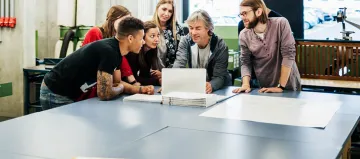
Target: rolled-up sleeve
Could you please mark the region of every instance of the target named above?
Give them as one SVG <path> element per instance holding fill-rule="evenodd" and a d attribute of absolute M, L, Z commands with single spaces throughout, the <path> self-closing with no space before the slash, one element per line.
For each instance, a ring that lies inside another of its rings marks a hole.
<path fill-rule="evenodd" d="M 248 47 L 246 38 L 244 33 L 241 32 L 240 35 L 240 44 L 241 52 L 240 56 L 241 72 L 241 77 L 247 76 L 251 77 L 252 67 L 251 57 L 251 53 Z"/>
<path fill-rule="evenodd" d="M 295 61 L 296 51 L 295 44 L 295 40 L 292 34 L 291 28 L 289 23 L 287 19 L 283 18 L 281 20 L 281 44 L 280 49 L 282 57 L 282 65 L 287 67 L 291 68 Z"/>

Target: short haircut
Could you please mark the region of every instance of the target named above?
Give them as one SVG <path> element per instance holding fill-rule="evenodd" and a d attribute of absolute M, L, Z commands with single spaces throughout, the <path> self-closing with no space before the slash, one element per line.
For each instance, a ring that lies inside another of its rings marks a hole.
<path fill-rule="evenodd" d="M 194 12 L 188 17 L 188 19 L 186 21 L 187 24 L 192 23 L 198 21 L 203 21 L 203 24 L 204 22 L 206 28 L 210 30 L 209 33 L 209 35 L 212 35 L 214 29 L 214 25 L 212 20 L 209 14 L 204 10 L 198 10 Z"/>
<path fill-rule="evenodd" d="M 265 24 L 267 22 L 268 18 L 268 17 L 266 13 L 266 9 L 267 9 L 266 5 L 263 0 L 243 0 L 240 5 L 240 6 L 247 7 L 251 7 L 254 12 L 259 8 L 262 8 L 263 11 L 261 16 L 259 18 L 259 22 Z"/>
<path fill-rule="evenodd" d="M 127 17 L 121 21 L 118 26 L 117 35 L 119 38 L 123 38 L 128 36 L 131 35 L 135 36 L 136 32 L 138 32 L 140 30 L 144 30 L 144 24 L 141 20 L 134 17 Z"/>

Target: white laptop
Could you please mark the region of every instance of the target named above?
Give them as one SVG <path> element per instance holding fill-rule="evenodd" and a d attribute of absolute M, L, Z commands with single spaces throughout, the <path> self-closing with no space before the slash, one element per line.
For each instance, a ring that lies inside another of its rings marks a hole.
<path fill-rule="evenodd" d="M 163 68 L 162 71 L 162 90 L 161 94 L 164 95 L 171 92 L 186 92 L 197 93 L 201 93 L 205 94 L 206 92 L 206 69 L 202 68 L 197 69 L 193 68 Z"/>

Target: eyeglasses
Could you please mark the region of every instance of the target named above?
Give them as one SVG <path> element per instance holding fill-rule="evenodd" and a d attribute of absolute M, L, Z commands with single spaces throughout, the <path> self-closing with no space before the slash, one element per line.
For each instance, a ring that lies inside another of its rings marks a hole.
<path fill-rule="evenodd" d="M 242 12 L 238 15 L 241 19 L 241 16 L 246 17 L 247 16 L 249 12 L 253 11 L 254 10 L 250 10 L 248 11 L 244 11 Z"/>

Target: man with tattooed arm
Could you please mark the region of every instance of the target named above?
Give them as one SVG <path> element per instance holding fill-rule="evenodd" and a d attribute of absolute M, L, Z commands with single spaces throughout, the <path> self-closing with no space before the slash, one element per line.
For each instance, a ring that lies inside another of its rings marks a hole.
<path fill-rule="evenodd" d="M 142 21 L 133 17 L 128 17 L 121 21 L 118 27 L 118 31 L 115 37 L 94 42 L 79 49 L 64 59 L 53 68 L 50 72 L 46 74 L 42 83 L 40 93 L 40 101 L 43 108 L 48 109 L 68 104 L 73 102 L 84 92 L 79 88 L 90 81 L 96 81 L 97 85 L 97 94 L 100 100 L 109 100 L 114 98 L 122 93 L 133 94 L 137 93 L 148 94 L 154 94 L 154 86 L 135 86 L 122 81 L 119 83 L 115 83 L 113 75 L 114 71 L 120 69 L 118 68 L 122 61 L 122 56 L 124 56 L 130 52 L 139 53 L 144 43 L 143 37 L 144 35 L 144 26 Z"/>

